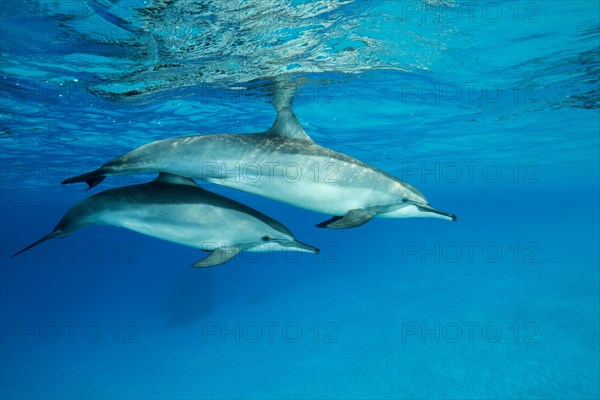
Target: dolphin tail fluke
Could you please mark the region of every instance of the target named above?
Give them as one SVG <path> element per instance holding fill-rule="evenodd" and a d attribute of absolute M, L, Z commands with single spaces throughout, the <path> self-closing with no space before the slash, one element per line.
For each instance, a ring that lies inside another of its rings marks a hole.
<path fill-rule="evenodd" d="M 31 244 L 27 246 L 13 255 L 12 257 L 15 257 L 20 254 L 30 249 L 47 240 L 58 237 L 62 236 L 62 233 L 59 231 L 54 231 L 44 236 L 38 240 Z"/>
<path fill-rule="evenodd" d="M 106 177 L 101 168 L 93 171 L 80 175 L 67 179 L 62 182 L 63 185 L 81 182 L 84 182 L 88 184 L 88 188 L 85 190 L 88 190 L 96 186 L 102 182 Z"/>

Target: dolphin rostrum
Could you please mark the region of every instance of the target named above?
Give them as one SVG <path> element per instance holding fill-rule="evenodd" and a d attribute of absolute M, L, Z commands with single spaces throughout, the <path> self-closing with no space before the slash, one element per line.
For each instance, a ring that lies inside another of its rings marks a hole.
<path fill-rule="evenodd" d="M 307 209 L 335 216 L 316 226 L 332 228 L 349 228 L 365 224 L 375 216 L 388 218 L 431 217 L 454 221 L 458 218 L 452 214 L 432 208 L 422 193 L 410 185 L 370 165 L 349 156 L 318 145 L 306 133 L 300 125 L 291 108 L 292 96 L 280 88 L 275 94 L 273 103 L 278 113 L 276 120 L 271 128 L 265 132 L 253 134 L 218 134 L 189 136 L 156 141 L 142 146 L 110 161 L 93 171 L 65 180 L 63 184 L 86 182 L 91 189 L 109 175 L 120 175 L 160 171 L 203 180 L 230 187 Z"/>
<path fill-rule="evenodd" d="M 154 181 L 144 184 L 127 186 L 108 190 L 87 198 L 70 208 L 53 230 L 52 232 L 16 253 L 15 256 L 49 239 L 65 237 L 85 226 L 92 225 L 109 225 L 126 228 L 146 235 L 212 252 L 209 256 L 193 264 L 194 267 L 208 267 L 225 263 L 234 257 L 241 251 L 263 252 L 291 248 L 306 252 L 319 253 L 318 249 L 298 241 L 289 229 L 277 221 L 249 207 L 201 188 L 194 180 L 166 173 L 161 173 Z"/>

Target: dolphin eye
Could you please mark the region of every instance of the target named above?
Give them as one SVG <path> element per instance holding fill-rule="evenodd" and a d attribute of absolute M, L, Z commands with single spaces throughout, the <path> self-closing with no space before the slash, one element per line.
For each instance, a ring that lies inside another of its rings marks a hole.
<path fill-rule="evenodd" d="M 267 235 L 263 236 L 262 239 L 263 241 L 267 241 L 270 240 L 270 237 Z"/>

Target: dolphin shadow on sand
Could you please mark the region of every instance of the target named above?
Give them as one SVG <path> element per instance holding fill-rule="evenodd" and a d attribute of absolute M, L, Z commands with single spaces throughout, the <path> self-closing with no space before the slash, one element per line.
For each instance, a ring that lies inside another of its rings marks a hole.
<path fill-rule="evenodd" d="M 212 313 L 215 302 L 215 284 L 217 271 L 213 269 L 208 269 L 199 274 L 193 272 L 196 272 L 186 268 L 181 270 L 164 302 L 164 310 L 167 315 L 167 326 L 172 327 L 183 327 L 191 325 L 207 317 Z"/>

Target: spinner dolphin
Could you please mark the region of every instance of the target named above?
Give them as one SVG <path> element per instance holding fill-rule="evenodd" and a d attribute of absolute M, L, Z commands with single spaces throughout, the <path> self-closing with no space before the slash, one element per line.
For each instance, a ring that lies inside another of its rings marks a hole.
<path fill-rule="evenodd" d="M 157 141 L 147 144 L 109 161 L 96 170 L 65 180 L 63 184 L 86 182 L 91 189 L 107 176 L 154 172 L 159 171 L 207 181 L 248 192 L 310 210 L 334 216 L 316 226 L 332 228 L 350 228 L 364 224 L 376 216 L 387 218 L 428 217 L 453 221 L 457 219 L 455 215 L 433 208 L 422 193 L 412 186 L 370 165 L 349 156 L 318 145 L 305 132 L 291 109 L 292 97 L 280 88 L 275 92 L 274 105 L 278 114 L 273 126 L 265 132 L 253 134 L 219 134 L 188 136 Z"/>
<path fill-rule="evenodd" d="M 209 256 L 193 264 L 194 267 L 208 267 L 225 263 L 242 251 L 262 252 L 294 248 L 300 251 L 318 253 L 318 249 L 297 241 L 292 232 L 279 222 L 249 207 L 201 188 L 194 180 L 166 173 L 161 173 L 154 181 L 144 184 L 127 186 L 108 190 L 87 198 L 70 208 L 51 233 L 16 253 L 15 256 L 49 239 L 56 238 L 63 238 L 83 227 L 91 225 L 109 225 L 126 228 L 146 235 L 212 252 Z"/>

